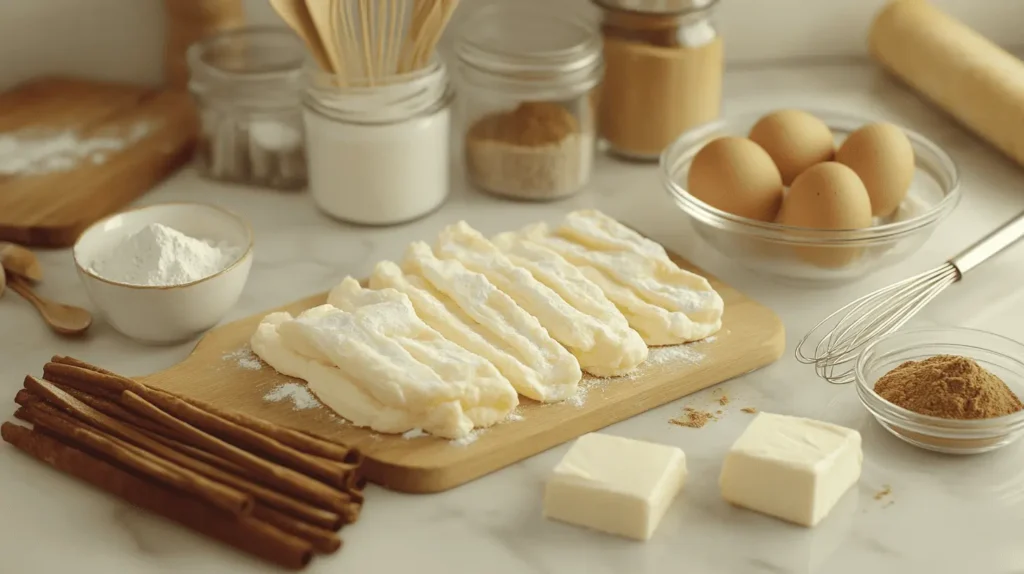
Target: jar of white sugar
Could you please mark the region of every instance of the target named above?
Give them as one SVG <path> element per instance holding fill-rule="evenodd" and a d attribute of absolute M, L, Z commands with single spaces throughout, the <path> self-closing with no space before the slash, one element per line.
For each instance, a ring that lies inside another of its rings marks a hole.
<path fill-rule="evenodd" d="M 410 221 L 430 213 L 443 203 L 449 191 L 450 134 L 452 93 L 445 64 L 436 56 L 428 65 L 412 72 L 375 77 L 346 78 L 307 65 L 303 114 L 307 140 L 310 193 L 320 209 L 338 220 L 367 225 L 389 225 Z"/>
<path fill-rule="evenodd" d="M 301 107 L 301 74 L 305 53 L 302 44 L 289 29 L 276 27 L 248 27 L 225 31 L 193 45 L 187 55 L 191 74 L 189 89 L 199 107 L 201 129 L 195 161 L 200 173 L 214 180 L 285 190 L 302 189 L 306 184 L 306 165 Z"/>
<path fill-rule="evenodd" d="M 462 150 L 469 181 L 481 190 L 502 196 L 530 200 L 549 200 L 570 196 L 581 190 L 589 181 L 595 148 L 597 90 L 604 74 L 600 38 L 591 27 L 553 8 L 490 5 L 476 11 L 460 27 L 463 31 L 456 46 L 459 63 L 461 119 L 464 123 Z"/>

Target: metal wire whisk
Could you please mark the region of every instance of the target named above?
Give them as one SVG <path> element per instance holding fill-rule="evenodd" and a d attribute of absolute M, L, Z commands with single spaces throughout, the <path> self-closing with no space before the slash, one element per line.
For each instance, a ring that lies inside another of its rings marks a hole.
<path fill-rule="evenodd" d="M 845 384 L 854 381 L 853 364 L 864 346 L 872 341 L 896 331 L 947 287 L 961 279 L 966 273 L 1024 236 L 1024 211 L 939 267 L 901 281 L 868 294 L 835 311 L 819 323 L 798 343 L 795 353 L 797 360 L 805 364 L 813 364 L 818 375 L 834 384 Z M 809 352 L 813 343 L 813 353 Z"/>

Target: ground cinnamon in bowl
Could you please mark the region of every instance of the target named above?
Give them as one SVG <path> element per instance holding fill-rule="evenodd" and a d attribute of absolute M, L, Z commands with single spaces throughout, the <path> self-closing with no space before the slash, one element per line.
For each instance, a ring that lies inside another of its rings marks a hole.
<path fill-rule="evenodd" d="M 919 361 L 909 361 L 900 365 L 880 378 L 874 385 L 875 392 L 884 399 L 898 406 L 919 414 L 941 418 L 962 420 L 983 419 L 1009 415 L 1024 409 L 1024 403 L 1001 379 L 970 358 L 951 355 L 938 355 Z"/>
<path fill-rule="evenodd" d="M 485 115 L 471 125 L 466 136 L 466 162 L 469 175 L 474 184 L 489 192 L 522 199 L 552 199 L 567 196 L 579 190 L 589 178 L 593 139 L 572 112 L 560 104 L 551 102 L 523 102 L 512 110 Z"/>

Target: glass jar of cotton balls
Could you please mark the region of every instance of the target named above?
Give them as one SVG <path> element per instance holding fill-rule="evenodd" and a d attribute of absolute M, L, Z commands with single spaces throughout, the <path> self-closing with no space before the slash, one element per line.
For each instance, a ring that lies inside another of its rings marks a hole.
<path fill-rule="evenodd" d="M 285 190 L 303 189 L 307 181 L 304 137 L 301 110 L 301 72 L 305 54 L 303 45 L 288 28 L 260 26 L 238 28 L 219 33 L 193 45 L 187 55 L 190 71 L 189 89 L 199 108 L 201 130 L 196 153 L 196 165 L 201 174 L 215 180 Z"/>

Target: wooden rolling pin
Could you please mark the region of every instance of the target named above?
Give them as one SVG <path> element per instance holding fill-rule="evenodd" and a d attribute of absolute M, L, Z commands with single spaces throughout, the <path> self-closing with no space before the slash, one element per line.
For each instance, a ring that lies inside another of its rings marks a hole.
<path fill-rule="evenodd" d="M 868 43 L 869 52 L 882 66 L 1020 164 L 1024 166 L 1024 63 L 968 27 L 939 10 L 924 0 L 894 0 L 880 12 L 870 28 Z"/>

